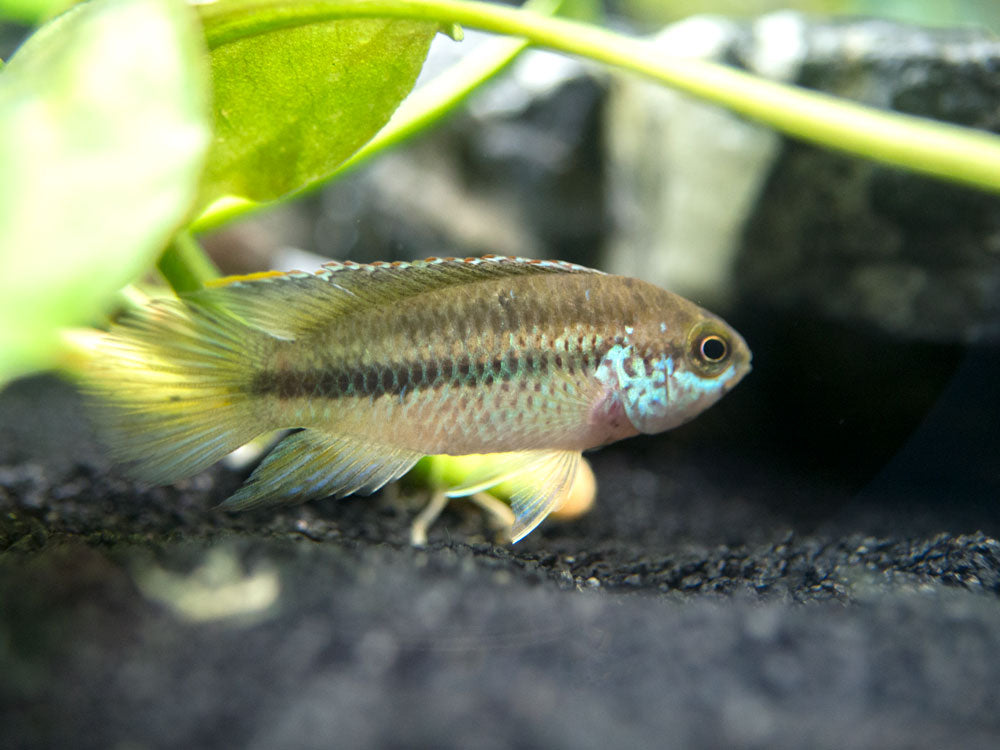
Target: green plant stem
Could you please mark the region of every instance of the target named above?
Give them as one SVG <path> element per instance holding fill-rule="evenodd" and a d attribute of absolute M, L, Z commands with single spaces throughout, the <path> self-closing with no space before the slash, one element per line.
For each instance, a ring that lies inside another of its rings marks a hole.
<path fill-rule="evenodd" d="M 188 232 L 180 232 L 160 257 L 157 263 L 158 269 L 176 293 L 195 291 L 202 288 L 206 282 L 219 277 L 219 271 L 192 235 Z"/>
<path fill-rule="evenodd" d="M 763 79 L 719 64 L 673 56 L 649 42 L 569 20 L 547 17 L 534 12 L 469 0 L 271 0 L 220 2 L 196 6 L 206 24 L 206 39 L 211 48 L 242 38 L 285 28 L 338 19 L 366 17 L 403 18 L 451 23 L 527 39 L 534 44 L 585 57 L 637 73 L 727 108 L 800 139 L 832 149 L 1000 193 L 1000 137 L 980 131 L 908 115 L 879 110 L 821 93 Z"/>

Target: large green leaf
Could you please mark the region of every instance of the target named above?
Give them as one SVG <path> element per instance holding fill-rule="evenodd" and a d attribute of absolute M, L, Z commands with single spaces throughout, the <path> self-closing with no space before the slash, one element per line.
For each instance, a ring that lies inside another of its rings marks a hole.
<path fill-rule="evenodd" d="M 266 202 L 327 177 L 381 128 L 413 86 L 438 26 L 434 23 L 369 19 L 338 21 L 274 30 L 228 41 L 211 50 L 215 119 L 215 138 L 204 179 L 203 196 L 206 204 L 226 194 Z M 231 0 L 224 5 L 230 9 L 245 5 L 265 21 L 272 8 Z M 212 16 L 204 17 L 206 36 L 212 40 Z"/>
<path fill-rule="evenodd" d="M 185 5 L 175 0 L 96 0 L 76 7 L 42 28 L 15 55 L 0 76 L 0 382 L 56 361 L 59 327 L 88 321 L 122 287 L 148 267 L 192 209 L 204 158 L 210 140 L 207 77 L 204 51 L 196 20 Z"/>

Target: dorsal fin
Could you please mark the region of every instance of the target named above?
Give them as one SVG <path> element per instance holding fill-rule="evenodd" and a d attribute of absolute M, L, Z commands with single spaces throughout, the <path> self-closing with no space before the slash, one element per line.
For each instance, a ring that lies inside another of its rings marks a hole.
<path fill-rule="evenodd" d="M 360 264 L 348 261 L 327 263 L 316 274 L 297 271 L 285 273 L 268 272 L 224 278 L 213 282 L 204 290 L 185 295 L 185 299 L 197 304 L 219 305 L 251 324 L 280 338 L 291 339 L 315 329 L 344 314 L 448 287 L 503 277 L 555 273 L 602 273 L 579 265 L 556 260 L 537 260 L 489 255 L 478 258 L 430 258 L 422 261 Z"/>

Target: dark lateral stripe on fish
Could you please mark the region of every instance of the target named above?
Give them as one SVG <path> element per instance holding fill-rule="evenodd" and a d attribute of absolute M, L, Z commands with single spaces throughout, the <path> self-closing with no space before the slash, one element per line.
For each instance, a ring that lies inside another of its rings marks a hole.
<path fill-rule="evenodd" d="M 303 370 L 261 371 L 256 373 L 249 384 L 253 395 L 272 395 L 282 399 L 306 398 L 377 397 L 385 395 L 396 395 L 428 388 L 435 389 L 448 385 L 459 386 L 473 386 L 495 382 L 507 382 L 521 374 L 546 377 L 551 365 L 562 367 L 564 357 L 559 353 L 550 358 L 541 353 L 528 352 L 519 358 L 511 351 L 505 356 L 479 362 L 471 360 L 468 356 L 394 363 L 379 367 L 374 365 Z M 589 362 L 581 362 L 580 366 L 587 367 Z"/>

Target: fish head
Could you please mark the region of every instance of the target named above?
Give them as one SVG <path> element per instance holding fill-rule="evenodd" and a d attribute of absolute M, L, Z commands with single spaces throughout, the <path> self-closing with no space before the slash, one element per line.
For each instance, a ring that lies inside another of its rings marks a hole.
<path fill-rule="evenodd" d="M 739 382 L 751 369 L 751 352 L 741 335 L 719 317 L 676 295 L 657 289 L 656 304 L 647 305 L 633 326 L 626 326 L 605 357 L 597 374 L 617 395 L 626 416 L 637 431 L 652 435 L 676 427 L 689 421 L 716 402 Z"/>

